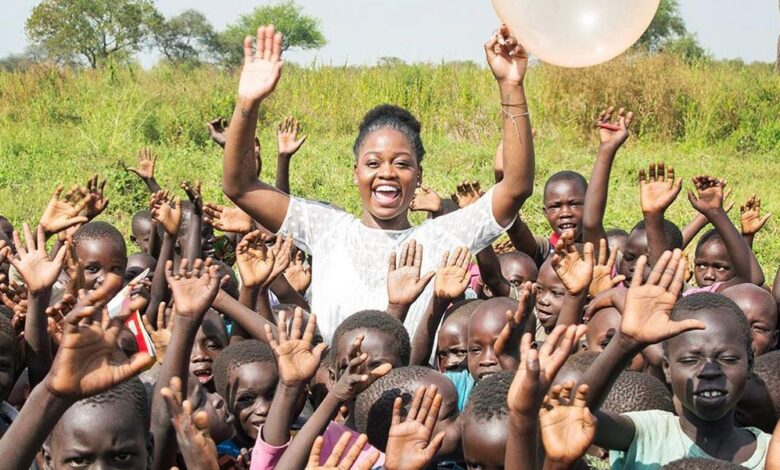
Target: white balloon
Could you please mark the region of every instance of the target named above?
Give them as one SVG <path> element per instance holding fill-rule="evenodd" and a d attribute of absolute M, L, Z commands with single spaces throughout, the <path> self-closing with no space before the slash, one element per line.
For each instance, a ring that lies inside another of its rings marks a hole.
<path fill-rule="evenodd" d="M 638 40 L 651 23 L 659 4 L 659 0 L 491 0 L 500 19 L 509 26 L 511 32 L 526 49 L 530 53 L 551 64 L 568 67 L 585 67 L 608 61 L 626 50 Z"/>

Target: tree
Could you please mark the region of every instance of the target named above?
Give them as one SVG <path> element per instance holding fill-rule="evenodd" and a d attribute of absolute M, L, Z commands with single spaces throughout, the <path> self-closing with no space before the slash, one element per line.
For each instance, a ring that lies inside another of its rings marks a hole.
<path fill-rule="evenodd" d="M 33 9 L 26 23 L 26 32 L 29 39 L 44 49 L 48 55 L 59 58 L 80 57 L 94 69 L 109 58 L 118 59 L 126 59 L 143 48 L 151 33 L 150 27 L 159 14 L 150 0 L 44 0 Z"/>
<path fill-rule="evenodd" d="M 160 17 L 153 27 L 154 42 L 165 58 L 173 63 L 199 63 L 215 44 L 216 34 L 212 26 L 204 15 L 197 10 L 189 9 L 178 15 L 167 20 Z"/>
<path fill-rule="evenodd" d="M 241 45 L 245 36 L 249 35 L 254 36 L 259 25 L 274 24 L 276 28 L 284 34 L 283 49 L 295 48 L 308 49 L 321 47 L 326 44 L 326 39 L 320 29 L 319 20 L 302 12 L 302 7 L 293 0 L 283 0 L 274 4 L 255 8 L 251 13 L 242 15 L 224 31 L 219 34 L 216 50 L 221 56 L 221 61 L 227 65 L 239 65 L 243 59 L 243 51 Z"/>
<path fill-rule="evenodd" d="M 699 45 L 695 35 L 687 34 L 677 38 L 667 39 L 661 46 L 660 50 L 680 57 L 686 62 L 690 64 L 696 62 L 705 61 L 711 58 L 710 53 Z"/>
<path fill-rule="evenodd" d="M 661 0 L 656 14 L 648 28 L 638 40 L 637 45 L 654 52 L 658 50 L 665 41 L 685 36 L 687 32 L 684 21 L 679 13 L 679 5 L 678 0 Z"/>

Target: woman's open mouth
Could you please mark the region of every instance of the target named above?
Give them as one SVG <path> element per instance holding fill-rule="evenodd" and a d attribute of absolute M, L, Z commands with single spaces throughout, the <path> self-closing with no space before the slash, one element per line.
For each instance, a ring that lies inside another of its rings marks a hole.
<path fill-rule="evenodd" d="M 395 207 L 399 204 L 401 197 L 401 191 L 399 187 L 391 185 L 384 184 L 376 186 L 372 191 L 372 197 L 380 207 Z"/>

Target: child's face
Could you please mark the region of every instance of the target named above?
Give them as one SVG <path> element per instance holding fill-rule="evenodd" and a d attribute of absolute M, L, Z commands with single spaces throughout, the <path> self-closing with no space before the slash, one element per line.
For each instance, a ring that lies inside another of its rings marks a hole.
<path fill-rule="evenodd" d="M 134 219 L 131 227 L 132 231 L 131 239 L 142 252 L 147 253 L 149 252 L 149 242 L 153 228 L 153 225 L 151 219 L 145 218 L 138 218 Z"/>
<path fill-rule="evenodd" d="M 468 318 L 462 316 L 454 318 L 450 317 L 445 320 L 439 330 L 436 354 L 437 367 L 440 372 L 449 371 L 456 371 L 465 369 L 468 352 Z"/>
<path fill-rule="evenodd" d="M 507 420 L 494 419 L 487 422 L 481 422 L 464 415 L 461 419 L 463 454 L 468 470 L 503 470 L 505 457 L 508 426 Z"/>
<path fill-rule="evenodd" d="M 696 254 L 695 260 L 694 275 L 698 286 L 702 287 L 706 287 L 719 282 L 725 282 L 731 279 L 735 276 L 732 263 L 724 244 L 719 241 L 705 243 Z"/>
<path fill-rule="evenodd" d="M 209 434 L 216 444 L 229 439 L 234 435 L 233 422 L 234 424 L 234 417 L 227 409 L 227 405 L 223 397 L 218 394 L 209 392 L 198 382 L 194 380 L 188 380 L 189 393 L 187 398 L 193 406 L 193 410 L 198 411 L 205 411 L 208 416 Z"/>
<path fill-rule="evenodd" d="M 752 345 L 755 356 L 760 356 L 773 349 L 777 342 L 777 306 L 771 294 L 760 287 L 750 284 L 740 284 L 723 291 L 723 295 L 732 299 L 744 313 L 751 327 L 752 337 Z"/>
<path fill-rule="evenodd" d="M 704 310 L 692 314 L 688 313 L 681 315 L 681 319 L 688 318 L 695 318 L 702 321 L 706 326 L 705 330 L 688 331 L 668 341 L 668 355 L 663 363 L 667 380 L 671 385 L 675 400 L 681 404 L 683 409 L 682 415 L 688 420 L 695 419 L 710 421 L 719 420 L 734 410 L 744 391 L 748 375 L 750 357 L 744 339 L 734 332 L 740 328 L 736 320 L 728 314 Z"/>
<path fill-rule="evenodd" d="M 513 285 L 518 287 L 527 281 L 534 282 L 538 279 L 538 269 L 534 262 L 530 257 L 526 256 L 511 254 L 499 256 L 500 266 L 503 277 L 509 281 Z"/>
<path fill-rule="evenodd" d="M 621 319 L 620 311 L 612 307 L 601 309 L 594 313 L 588 323 L 588 328 L 585 337 L 588 351 L 602 352 L 620 327 Z"/>
<path fill-rule="evenodd" d="M 617 309 L 609 307 L 601 309 L 594 313 L 587 325 L 588 329 L 585 335 L 585 338 L 588 351 L 602 352 L 606 347 L 620 327 L 621 315 Z M 627 368 L 626 370 L 642 372 L 644 365 L 643 358 L 641 354 L 637 354 Z"/>
<path fill-rule="evenodd" d="M 633 277 L 637 260 L 643 255 L 648 255 L 648 248 L 646 232 L 644 229 L 635 229 L 630 234 L 620 263 L 618 267 L 619 274 L 624 275 L 629 283 Z M 646 278 L 649 273 L 649 269 L 645 269 L 644 277 Z"/>
<path fill-rule="evenodd" d="M 203 385 L 210 391 L 214 392 L 213 373 L 213 364 L 215 359 L 228 344 L 228 339 L 222 321 L 217 313 L 210 309 L 205 316 L 196 335 L 191 354 L 189 370 L 197 379 L 199 383 Z"/>
<path fill-rule="evenodd" d="M 128 257 L 128 259 L 125 271 L 125 282 L 128 283 L 147 269 L 149 269 L 146 279 L 151 281 L 154 273 L 155 265 L 154 258 L 145 254 L 137 253 Z"/>
<path fill-rule="evenodd" d="M 607 237 L 608 246 L 610 251 L 611 252 L 616 250 L 625 253 L 627 247 L 628 241 L 628 237 L 621 234 L 613 235 Z"/>
<path fill-rule="evenodd" d="M 76 246 L 75 253 L 78 260 L 84 268 L 84 275 L 87 289 L 93 289 L 103 284 L 108 274 L 117 275 L 123 279 L 127 263 L 127 258 L 126 254 L 122 248 L 108 239 L 103 238 L 101 239 L 91 239 L 83 240 Z"/>
<path fill-rule="evenodd" d="M 354 174 L 363 204 L 364 211 L 370 214 L 374 219 L 388 221 L 401 217 L 405 218 L 417 185 L 421 178 L 421 172 L 411 142 L 403 133 L 391 128 L 381 128 L 368 135 L 361 145 L 355 166 Z"/>
<path fill-rule="evenodd" d="M 539 270 L 539 275 L 536 284 L 537 293 L 535 305 L 536 317 L 546 332 L 550 332 L 555 327 L 558 317 L 563 306 L 566 291 L 565 287 L 551 265 L 549 261 L 546 261 Z"/>
<path fill-rule="evenodd" d="M 548 185 L 544 195 L 544 206 L 543 211 L 553 231 L 559 235 L 565 231 L 575 231 L 575 240 L 581 238 L 583 211 L 585 194 L 581 187 L 575 182 L 567 180 L 563 180 Z"/>
<path fill-rule="evenodd" d="M 480 306 L 470 318 L 468 332 L 468 358 L 467 362 L 469 371 L 475 381 L 504 370 L 514 370 L 518 364 L 518 348 L 510 343 L 505 350 L 499 356 L 494 349 L 494 345 L 506 323 L 506 306 L 498 304 Z"/>
<path fill-rule="evenodd" d="M 0 400 L 6 400 L 13 389 L 15 381 L 16 365 L 18 355 L 17 350 L 17 345 L 12 341 L 0 341 Z"/>
<path fill-rule="evenodd" d="M 259 427 L 264 424 L 275 392 L 278 379 L 278 373 L 274 362 L 254 362 L 241 365 L 228 373 L 228 410 L 239 420 L 235 426 L 238 436 L 247 443 L 255 443 Z"/>
<path fill-rule="evenodd" d="M 346 369 L 348 362 L 348 356 L 351 346 L 357 337 L 362 335 L 364 337 L 361 347 L 361 352 L 367 354 L 367 369 L 371 370 L 384 364 L 390 364 L 394 368 L 403 366 L 396 340 L 385 332 L 373 329 L 360 329 L 351 331 L 341 336 L 336 352 L 336 363 L 338 368 L 331 380 L 337 381 Z"/>
<path fill-rule="evenodd" d="M 52 470 L 67 469 L 130 469 L 145 470 L 150 467 L 152 445 L 149 433 L 130 401 L 100 405 L 78 404 L 70 408 L 61 419 L 50 437 L 45 452 L 47 468 Z"/>

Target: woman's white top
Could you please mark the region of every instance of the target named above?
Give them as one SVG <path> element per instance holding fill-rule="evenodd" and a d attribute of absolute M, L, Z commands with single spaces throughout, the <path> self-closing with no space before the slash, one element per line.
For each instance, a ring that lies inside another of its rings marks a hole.
<path fill-rule="evenodd" d="M 318 326 L 326 342 L 330 343 L 337 327 L 345 318 L 361 310 L 385 310 L 388 302 L 387 284 L 388 258 L 393 249 L 399 254 L 403 244 L 413 239 L 424 248 L 421 274 L 436 271 L 444 252 L 465 246 L 475 254 L 489 245 L 505 230 L 495 219 L 492 208 L 493 187 L 485 195 L 472 205 L 441 217 L 427 220 L 420 225 L 404 230 L 386 230 L 369 228 L 351 214 L 322 203 L 291 197 L 288 211 L 279 233 L 291 234 L 297 247 L 312 255 L 311 309 L 317 316 Z M 434 281 L 431 281 L 422 294 L 410 308 L 404 323 L 407 330 L 412 338 L 431 298 Z"/>

